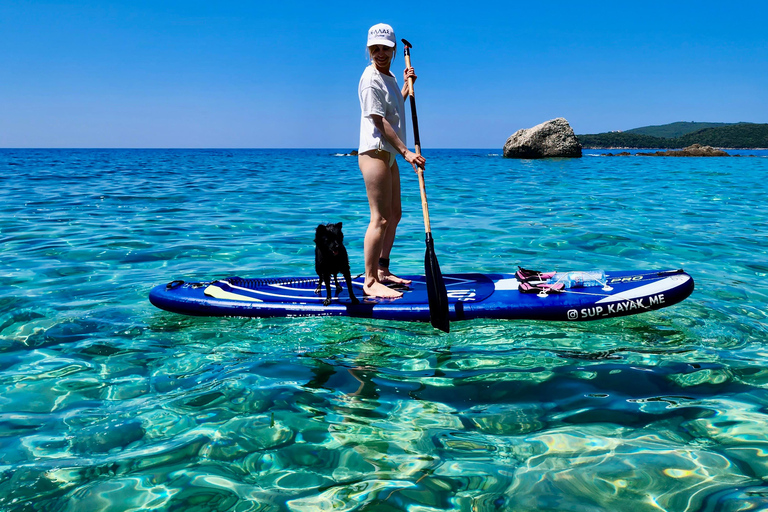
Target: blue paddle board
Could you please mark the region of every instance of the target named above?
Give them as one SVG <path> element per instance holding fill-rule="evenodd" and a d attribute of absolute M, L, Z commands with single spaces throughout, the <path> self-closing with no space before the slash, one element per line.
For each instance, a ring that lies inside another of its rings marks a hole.
<path fill-rule="evenodd" d="M 450 321 L 456 321 L 480 318 L 564 321 L 584 321 L 632 315 L 671 306 L 687 298 L 695 287 L 691 276 L 681 270 L 606 271 L 604 285 L 565 289 L 560 293 L 523 293 L 518 288 L 519 283 L 514 274 L 492 273 L 443 274 L 449 300 Z M 341 316 L 408 321 L 429 321 L 429 308 L 425 276 L 402 276 L 412 281 L 412 285 L 400 289 L 404 296 L 396 299 L 381 299 L 362 296 L 363 278 L 353 279 L 354 292 L 360 303 L 353 304 L 346 290 L 331 289 L 335 296 L 329 305 L 324 306 L 325 288 L 316 296 L 317 277 L 247 279 L 236 277 L 204 282 L 174 281 L 154 287 L 149 294 L 150 302 L 159 308 L 176 313 L 199 316 L 274 317 L 325 316 Z"/>

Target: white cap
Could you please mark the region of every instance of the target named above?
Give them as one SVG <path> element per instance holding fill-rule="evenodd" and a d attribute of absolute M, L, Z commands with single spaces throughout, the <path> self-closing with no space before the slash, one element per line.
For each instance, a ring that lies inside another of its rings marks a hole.
<path fill-rule="evenodd" d="M 370 28 L 368 32 L 368 37 L 367 46 L 369 47 L 375 45 L 382 45 L 390 47 L 396 47 L 396 40 L 393 28 L 387 24 L 380 23 Z"/>

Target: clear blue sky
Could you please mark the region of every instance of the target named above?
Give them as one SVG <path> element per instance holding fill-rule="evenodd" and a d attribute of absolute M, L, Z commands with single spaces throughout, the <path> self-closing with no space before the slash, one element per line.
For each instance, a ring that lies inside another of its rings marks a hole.
<path fill-rule="evenodd" d="M 69 1 L 0 0 L 0 147 L 281 147 L 356 148 L 359 124 L 358 79 L 367 62 L 364 47 L 368 27 L 384 21 L 414 44 L 412 59 L 417 72 L 416 94 L 423 148 L 501 148 L 510 133 L 555 117 L 565 117 L 577 133 L 592 133 L 679 121 L 768 122 L 768 4 L 765 0 L 728 3 L 720 1 L 564 2 L 459 1 L 425 2 L 325 2 L 193 0 Z M 400 47 L 393 67 L 401 80 L 403 57 Z"/>

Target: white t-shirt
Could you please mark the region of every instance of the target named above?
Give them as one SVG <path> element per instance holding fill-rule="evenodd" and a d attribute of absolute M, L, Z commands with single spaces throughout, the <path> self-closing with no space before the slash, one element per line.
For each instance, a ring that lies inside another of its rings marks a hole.
<path fill-rule="evenodd" d="M 404 99 L 400 88 L 394 75 L 385 75 L 381 73 L 372 64 L 365 69 L 360 80 L 358 92 L 361 108 L 360 138 L 358 152 L 362 153 L 374 149 L 384 150 L 394 154 L 398 154 L 397 150 L 388 142 L 374 124 L 370 114 L 375 114 L 384 117 L 391 125 L 401 141 L 406 144 L 406 139 Z"/>

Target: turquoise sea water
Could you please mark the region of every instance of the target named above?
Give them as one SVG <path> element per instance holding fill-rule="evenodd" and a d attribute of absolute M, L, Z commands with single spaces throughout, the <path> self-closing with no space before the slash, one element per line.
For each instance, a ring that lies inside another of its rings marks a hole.
<path fill-rule="evenodd" d="M 333 150 L 0 150 L 0 511 L 317 511 L 563 511 L 738 511 L 768 509 L 768 151 L 753 151 L 754 158 L 699 158 L 601 157 L 596 150 L 577 160 L 505 160 L 494 150 L 428 151 L 427 187 L 436 249 L 443 272 L 512 271 L 519 265 L 546 270 L 682 267 L 695 277 L 696 291 L 680 305 L 636 316 L 585 323 L 486 321 L 456 322 L 447 336 L 424 324 L 336 318 L 280 319 L 195 318 L 159 311 L 146 300 L 150 287 L 173 280 L 313 274 L 313 234 L 317 223 L 343 221 L 354 274 L 362 272 L 362 240 L 369 213 L 356 160 Z M 404 217 L 392 257 L 394 271 L 413 274 L 423 270 L 424 234 L 416 176 L 403 170 Z"/>

